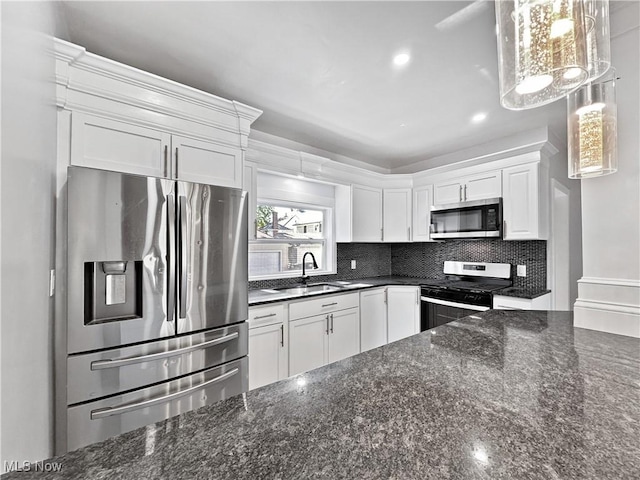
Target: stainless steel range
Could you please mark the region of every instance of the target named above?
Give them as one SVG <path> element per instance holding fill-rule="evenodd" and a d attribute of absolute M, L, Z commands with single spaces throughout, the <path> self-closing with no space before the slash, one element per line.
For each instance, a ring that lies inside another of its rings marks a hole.
<path fill-rule="evenodd" d="M 454 261 L 445 261 L 443 271 L 446 276 L 444 280 L 432 280 L 421 285 L 421 331 L 436 327 L 479 311 L 489 310 L 492 306 L 493 292 L 511 286 L 511 265 L 502 263 L 462 262 Z"/>

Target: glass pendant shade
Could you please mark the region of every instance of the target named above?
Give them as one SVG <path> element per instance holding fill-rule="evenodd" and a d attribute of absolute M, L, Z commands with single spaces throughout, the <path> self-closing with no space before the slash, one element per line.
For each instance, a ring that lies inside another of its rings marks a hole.
<path fill-rule="evenodd" d="M 588 71 L 589 81 L 592 81 L 605 74 L 611 65 L 611 61 L 609 7 L 609 0 L 584 0 L 584 8 L 587 55 L 588 63 Z"/>
<path fill-rule="evenodd" d="M 585 8 L 584 2 L 589 0 L 503 0 L 495 2 L 497 24 L 500 95 L 502 106 L 508 109 L 521 110 L 538 107 L 557 100 L 584 83 L 588 78 L 588 62 L 584 12 Z"/>
<path fill-rule="evenodd" d="M 579 179 L 610 174 L 617 171 L 617 109 L 615 97 L 615 70 L 610 68 L 608 73 L 596 82 L 590 83 L 580 88 L 568 96 L 568 142 L 569 146 L 568 173 L 569 178 Z"/>

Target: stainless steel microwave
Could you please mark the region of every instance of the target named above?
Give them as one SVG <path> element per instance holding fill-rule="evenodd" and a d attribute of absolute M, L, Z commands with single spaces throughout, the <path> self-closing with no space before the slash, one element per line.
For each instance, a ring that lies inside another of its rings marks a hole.
<path fill-rule="evenodd" d="M 431 207 L 431 239 L 458 239 L 481 238 L 502 238 L 502 198 L 497 198 Z"/>

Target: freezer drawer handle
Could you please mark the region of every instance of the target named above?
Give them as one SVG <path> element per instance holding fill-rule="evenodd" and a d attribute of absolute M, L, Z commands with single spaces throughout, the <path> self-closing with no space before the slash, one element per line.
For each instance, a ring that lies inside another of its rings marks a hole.
<path fill-rule="evenodd" d="M 239 337 L 238 331 L 224 336 L 195 345 L 173 350 L 135 357 L 119 358 L 96 361 L 91 363 L 91 370 L 97 370 L 120 367 L 143 362 L 152 361 L 168 357 L 179 355 L 206 348 L 233 340 Z"/>
<path fill-rule="evenodd" d="M 165 403 L 190 394 L 198 390 L 217 382 L 225 380 L 235 375 L 240 371 L 237 367 L 230 371 L 196 386 L 165 396 L 136 403 L 95 410 L 91 412 L 91 419 L 96 420 L 110 416 L 123 414 L 132 411 L 153 406 L 159 404 Z"/>

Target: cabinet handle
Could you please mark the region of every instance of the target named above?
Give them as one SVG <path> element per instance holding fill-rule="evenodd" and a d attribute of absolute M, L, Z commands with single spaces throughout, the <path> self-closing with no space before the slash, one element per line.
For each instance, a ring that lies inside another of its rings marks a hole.
<path fill-rule="evenodd" d="M 325 332 L 328 336 L 329 334 L 329 315 L 326 315 L 326 328 Z"/>
<path fill-rule="evenodd" d="M 254 220 L 254 239 L 257 239 L 258 223 L 258 219 Z"/>
<path fill-rule="evenodd" d="M 503 227 L 502 238 L 504 239 L 506 237 L 507 229 L 507 224 L 506 220 L 503 220 Z"/>
<path fill-rule="evenodd" d="M 168 145 L 165 145 L 164 148 L 164 177 L 168 177 L 169 176 L 168 171 Z"/>
<path fill-rule="evenodd" d="M 465 183 L 464 188 L 464 199 L 466 202 L 467 198 L 467 186 Z"/>
<path fill-rule="evenodd" d="M 255 320 L 267 318 L 273 317 L 277 315 L 276 313 L 272 313 L 270 314 L 258 316 L 255 316 L 254 319 Z"/>
<path fill-rule="evenodd" d="M 281 333 L 281 346 L 284 347 L 284 327 L 283 323 L 280 327 Z"/>
<path fill-rule="evenodd" d="M 179 163 L 178 151 L 178 147 L 176 147 L 175 154 L 175 177 L 177 180 L 178 176 L 178 167 Z"/>
<path fill-rule="evenodd" d="M 339 303 L 337 302 L 332 302 L 334 303 L 324 304 L 322 305 L 323 309 L 325 307 L 336 305 Z"/>
<path fill-rule="evenodd" d="M 407 229 L 407 240 L 410 241 L 411 239 L 411 229 L 409 226 Z"/>
<path fill-rule="evenodd" d="M 459 201 L 462 201 L 462 185 L 460 185 L 459 188 Z"/>
<path fill-rule="evenodd" d="M 330 314 L 330 318 L 331 324 L 330 330 L 333 335 L 334 332 L 334 324 L 333 322 L 334 318 L 333 314 Z"/>
<path fill-rule="evenodd" d="M 388 291 L 386 288 L 384 291 L 384 302 L 385 304 L 388 303 Z"/>
<path fill-rule="evenodd" d="M 384 237 L 383 228 L 380 229 L 381 233 L 381 241 L 385 240 L 384 239 Z"/>

